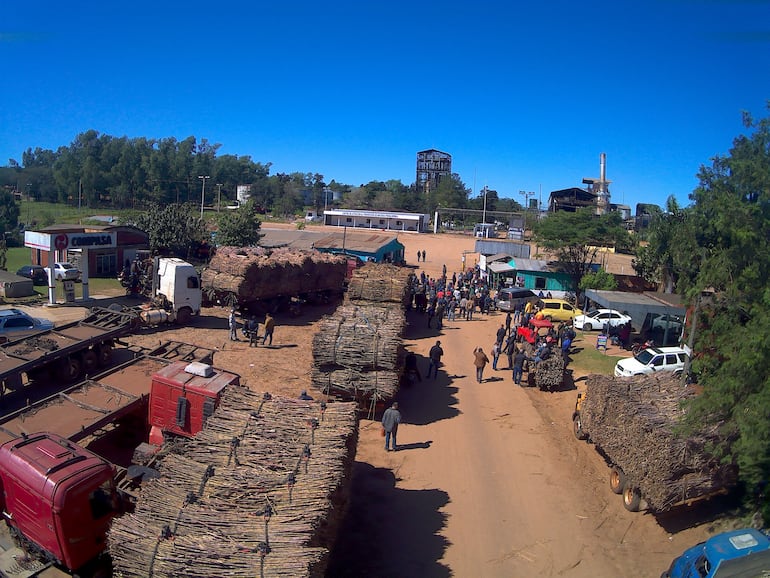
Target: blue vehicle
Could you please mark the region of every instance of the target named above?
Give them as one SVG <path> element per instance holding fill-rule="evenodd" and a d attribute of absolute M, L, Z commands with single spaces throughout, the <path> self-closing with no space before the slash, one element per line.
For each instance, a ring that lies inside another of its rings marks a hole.
<path fill-rule="evenodd" d="M 756 578 L 770 575 L 770 539 L 763 533 L 754 529 L 748 528 L 721 533 L 686 550 L 682 555 L 674 560 L 668 570 L 662 574 L 661 578 Z"/>

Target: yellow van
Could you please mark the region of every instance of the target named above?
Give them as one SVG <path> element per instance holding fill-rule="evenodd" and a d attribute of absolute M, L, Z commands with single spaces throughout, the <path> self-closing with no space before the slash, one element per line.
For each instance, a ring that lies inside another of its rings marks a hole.
<path fill-rule="evenodd" d="M 546 299 L 539 299 L 538 306 L 542 311 L 545 318 L 552 321 L 572 321 L 575 316 L 583 314 L 582 310 L 575 307 L 568 302 L 560 299 Z"/>

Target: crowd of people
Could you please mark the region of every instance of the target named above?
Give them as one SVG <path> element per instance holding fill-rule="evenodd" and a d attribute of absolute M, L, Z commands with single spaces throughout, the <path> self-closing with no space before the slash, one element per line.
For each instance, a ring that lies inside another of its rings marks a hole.
<path fill-rule="evenodd" d="M 575 332 L 570 322 L 554 326 L 549 322 L 536 322 L 544 318 L 544 312 L 538 309 L 536 302 L 526 301 L 515 305 L 513 311 L 507 312 L 505 320 L 496 331 L 493 345 L 490 350 L 491 359 L 480 345 L 472 350 L 477 382 L 482 383 L 486 365 L 491 362 L 493 371 L 511 370 L 514 383 L 521 385 L 524 371 L 532 364 L 537 364 L 555 354 L 563 355 L 566 360 L 575 337 Z M 447 277 L 445 266 L 442 276 L 437 278 L 428 277 L 424 272 L 412 275 L 407 310 L 414 310 L 425 315 L 427 327 L 441 330 L 444 322 L 465 321 L 473 320 L 474 314 L 487 315 L 495 308 L 493 294 L 478 267 Z M 435 379 L 443 351 L 438 340 L 429 353 L 428 377 Z M 409 354 L 405 366 L 407 375 L 415 381 L 422 381 L 422 376 L 416 364 L 416 356 Z M 500 359 L 504 355 L 509 365 L 504 368 L 499 366 Z"/>

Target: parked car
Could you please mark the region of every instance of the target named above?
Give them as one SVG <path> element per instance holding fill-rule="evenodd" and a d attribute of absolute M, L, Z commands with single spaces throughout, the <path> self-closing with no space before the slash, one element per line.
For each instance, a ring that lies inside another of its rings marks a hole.
<path fill-rule="evenodd" d="M 79 269 L 70 263 L 64 262 L 56 262 L 54 266 L 54 275 L 56 280 L 79 280 L 81 276 L 81 273 Z"/>
<path fill-rule="evenodd" d="M 43 331 L 52 329 L 55 325 L 50 320 L 35 318 L 16 308 L 0 309 L 0 342 L 4 342 L 22 337 Z"/>
<path fill-rule="evenodd" d="M 495 305 L 497 309 L 504 311 L 513 311 L 517 305 L 523 305 L 530 301 L 534 302 L 537 301 L 537 296 L 531 290 L 527 289 L 512 287 L 514 288 L 504 288 L 497 293 L 495 300 Z"/>
<path fill-rule="evenodd" d="M 669 331 L 681 332 L 683 325 L 683 321 L 681 316 L 665 314 L 659 315 L 653 314 L 652 318 L 651 327 L 652 330 L 658 330 L 663 331 L 668 327 Z"/>
<path fill-rule="evenodd" d="M 677 375 L 681 374 L 688 359 L 688 355 L 684 349 L 677 347 L 654 347 L 645 349 L 633 357 L 623 359 L 617 362 L 614 372 L 615 377 L 627 377 L 642 374 L 646 374 L 661 371 L 670 371 Z"/>
<path fill-rule="evenodd" d="M 543 298 L 538 303 L 542 310 L 545 318 L 554 321 L 568 321 L 573 320 L 575 316 L 583 314 L 582 310 L 575 307 L 567 301 L 560 299 L 555 299 Z"/>
<path fill-rule="evenodd" d="M 770 574 L 770 541 L 766 535 L 754 529 L 746 528 L 718 534 L 688 549 L 680 556 L 674 560 L 668 570 L 662 574 L 662 578 L 716 578 L 723 577 L 738 578 L 742 577 L 753 578 Z"/>
<path fill-rule="evenodd" d="M 599 330 L 608 324 L 612 327 L 619 327 L 633 320 L 630 316 L 613 309 L 595 309 L 583 314 L 574 316 L 573 323 L 575 329 L 586 331 Z"/>
<path fill-rule="evenodd" d="M 33 280 L 33 285 L 48 285 L 48 275 L 46 270 L 44 267 L 37 265 L 26 265 L 17 270 L 16 274 Z"/>

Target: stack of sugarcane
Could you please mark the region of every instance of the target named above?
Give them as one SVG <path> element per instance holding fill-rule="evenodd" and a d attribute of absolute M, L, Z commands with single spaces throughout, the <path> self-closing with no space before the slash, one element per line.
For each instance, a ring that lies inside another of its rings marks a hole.
<path fill-rule="evenodd" d="M 405 306 L 410 295 L 408 289 L 411 270 L 391 264 L 379 263 L 368 263 L 355 270 L 349 284 L 345 299 L 352 302 L 365 301 L 383 303 L 398 303 Z"/>
<path fill-rule="evenodd" d="M 339 308 L 334 314 L 322 320 L 313 340 L 314 367 L 312 373 L 312 385 L 325 394 L 348 400 L 357 400 L 363 407 L 372 401 L 389 400 L 395 395 L 398 385 L 398 372 L 403 360 L 403 346 L 401 338 L 405 320 L 400 306 L 389 306 L 378 303 L 374 304 L 357 301 L 357 305 L 346 304 Z"/>
<path fill-rule="evenodd" d="M 264 396 L 240 387 L 228 387 L 220 405 L 203 430 L 194 439 L 181 441 L 163 459 L 159 468 L 162 477 L 143 486 L 135 512 L 114 521 L 108 540 L 116 576 L 129 577 L 237 577 L 273 576 L 284 577 L 323 576 L 328 552 L 334 541 L 347 498 L 348 484 L 358 436 L 355 406 L 347 403 L 330 404 Z"/>
<path fill-rule="evenodd" d="M 253 247 L 220 247 L 201 277 L 202 289 L 210 299 L 229 302 L 228 296 L 233 296 L 238 304 L 285 296 L 290 297 L 308 293 L 328 291 L 342 291 L 347 270 L 347 263 L 345 257 L 312 251 L 278 249 L 268 252 L 265 248 Z"/>
<path fill-rule="evenodd" d="M 628 482 L 641 491 L 651 510 L 663 511 L 678 503 L 708 495 L 724 489 L 733 483 L 735 470 L 731 464 L 720 464 L 706 449 L 718 439 L 718 426 L 703 424 L 697 431 L 684 433 L 679 427 L 686 411 L 686 401 L 695 394 L 694 386 L 683 386 L 681 379 L 667 372 L 626 378 L 618 378 L 596 375 L 588 375 L 586 395 L 580 410 L 582 428 L 609 459 L 622 469 Z"/>
<path fill-rule="evenodd" d="M 531 363 L 530 369 L 534 369 L 534 377 L 535 385 L 541 390 L 546 391 L 556 391 L 561 387 L 564 377 L 565 361 L 557 347 L 547 358 L 538 363 Z"/>

